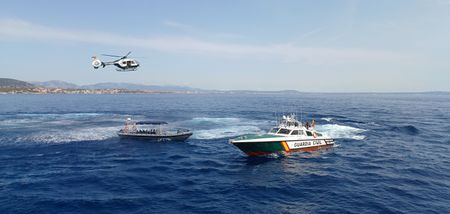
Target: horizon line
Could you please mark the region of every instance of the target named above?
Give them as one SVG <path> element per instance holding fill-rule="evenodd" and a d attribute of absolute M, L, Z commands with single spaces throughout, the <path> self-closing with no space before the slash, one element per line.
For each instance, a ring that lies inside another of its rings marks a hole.
<path fill-rule="evenodd" d="M 41 81 L 27 80 L 28 83 L 33 82 L 43 82 L 58 81 L 76 85 L 79 86 L 88 86 L 98 84 L 108 83 L 112 83 L 119 84 L 117 83 L 131 84 L 147 86 L 164 86 L 168 87 L 172 86 L 179 87 L 186 87 L 194 89 L 192 90 L 212 91 L 216 91 L 229 92 L 238 91 L 261 92 L 261 93 L 268 92 L 279 92 L 294 91 L 298 93 L 310 93 L 339 94 L 413 94 L 436 93 L 450 93 L 450 91 L 435 90 L 423 91 L 352 91 L 354 92 L 346 91 L 304 91 L 296 89 L 283 89 L 273 90 L 251 89 L 207 89 L 186 85 L 180 85 L 172 84 L 160 85 L 148 83 L 124 82 L 112 82 L 112 81 L 92 83 L 90 84 L 82 84 L 74 83 L 63 80 L 53 80 Z M 9 79 L 15 79 L 14 77 Z"/>

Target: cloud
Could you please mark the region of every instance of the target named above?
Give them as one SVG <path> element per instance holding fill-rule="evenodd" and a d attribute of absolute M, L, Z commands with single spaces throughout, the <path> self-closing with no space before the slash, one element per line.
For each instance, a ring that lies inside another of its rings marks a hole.
<path fill-rule="evenodd" d="M 167 20 L 163 22 L 164 25 L 178 30 L 185 31 L 194 31 L 194 27 L 189 25 L 173 21 Z"/>
<path fill-rule="evenodd" d="M 314 29 L 302 34 L 302 35 L 297 36 L 295 39 L 296 40 L 290 43 L 292 44 L 297 44 L 301 43 L 304 39 L 308 38 L 325 30 L 327 28 L 323 27 L 318 28 Z"/>
<path fill-rule="evenodd" d="M 205 35 L 217 38 L 232 39 L 244 38 L 243 37 L 243 36 L 238 34 L 232 33 L 210 33 L 202 29 L 186 24 L 174 21 L 167 20 L 161 23 L 163 24 L 163 25 L 179 31 L 184 33 L 188 33 L 194 35 L 201 35 L 205 36 Z"/>
<path fill-rule="evenodd" d="M 233 33 L 218 33 L 214 35 L 219 38 L 232 39 L 240 39 L 245 38 L 244 36 L 239 34 Z"/>
<path fill-rule="evenodd" d="M 447 6 L 450 5 L 450 0 L 428 0 L 426 1 L 432 2 L 436 3 L 435 4 Z"/>
<path fill-rule="evenodd" d="M 280 59 L 285 62 L 301 61 L 316 64 L 339 63 L 341 62 L 392 61 L 404 59 L 409 57 L 404 55 L 387 51 L 373 50 L 347 49 L 324 48 L 310 47 L 300 47 L 290 43 L 286 43 L 255 45 L 251 45 L 236 43 L 215 42 L 187 37 L 133 37 L 101 32 L 70 30 L 45 26 L 21 20 L 13 19 L 0 19 L 0 39 L 4 39 L 49 41 L 76 42 L 118 46 L 136 47 L 172 53 L 196 54 L 211 55 L 219 57 L 232 57 L 273 58 Z M 189 28 L 190 26 L 174 22 L 166 22 L 165 24 L 180 28 Z"/>

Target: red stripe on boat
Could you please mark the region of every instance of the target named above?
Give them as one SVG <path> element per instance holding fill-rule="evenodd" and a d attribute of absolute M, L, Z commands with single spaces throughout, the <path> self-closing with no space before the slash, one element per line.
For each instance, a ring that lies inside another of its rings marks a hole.
<path fill-rule="evenodd" d="M 334 145 L 330 144 L 332 145 L 327 145 L 312 147 L 303 148 L 295 149 L 291 149 L 288 151 L 276 151 L 279 152 L 286 152 L 291 153 L 291 152 L 308 151 L 315 151 L 324 148 L 332 147 Z M 268 152 L 260 151 L 257 151 L 253 152 L 247 152 L 246 154 L 249 156 L 259 156 L 271 154 L 275 153 L 277 152 Z"/>

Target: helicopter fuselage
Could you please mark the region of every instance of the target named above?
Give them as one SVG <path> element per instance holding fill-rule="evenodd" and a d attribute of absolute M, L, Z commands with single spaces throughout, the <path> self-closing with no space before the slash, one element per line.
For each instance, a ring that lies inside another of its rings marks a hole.
<path fill-rule="evenodd" d="M 139 64 L 136 60 L 128 58 L 124 58 L 126 59 L 122 59 L 114 61 L 113 63 L 117 68 L 125 70 L 130 70 L 135 69 L 140 66 L 139 65 Z"/>

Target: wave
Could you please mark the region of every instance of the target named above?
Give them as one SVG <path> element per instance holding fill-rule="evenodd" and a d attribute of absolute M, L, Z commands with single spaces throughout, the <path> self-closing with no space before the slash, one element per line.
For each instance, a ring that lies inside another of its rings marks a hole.
<path fill-rule="evenodd" d="M 253 133 L 263 133 L 263 130 L 255 126 L 243 126 L 235 125 L 237 126 L 232 126 L 221 128 L 204 130 L 200 130 L 194 131 L 192 138 L 197 139 L 216 139 L 233 137 L 246 134 Z"/>
<path fill-rule="evenodd" d="M 192 129 L 194 133 L 192 137 L 194 139 L 214 139 L 227 138 L 246 134 L 251 133 L 262 133 L 263 131 L 260 127 L 268 126 L 269 121 L 263 120 L 254 120 L 242 118 L 238 118 L 228 117 L 218 118 L 198 117 L 190 120 L 179 123 L 181 125 Z"/>
<path fill-rule="evenodd" d="M 126 116 L 113 114 L 95 113 L 64 113 L 60 114 L 48 113 L 19 113 L 21 114 L 10 115 L 0 120 L 0 128 L 27 128 L 34 127 L 43 128 L 41 127 L 63 126 L 79 124 L 83 124 L 87 122 L 122 122 Z"/>
<path fill-rule="evenodd" d="M 230 117 L 218 118 L 198 117 L 197 117 L 187 121 L 183 121 L 179 124 L 186 126 L 188 126 L 196 128 L 205 128 L 205 129 L 217 127 L 226 127 L 231 125 L 242 124 L 251 124 L 256 126 L 257 122 L 249 120 L 247 120 L 239 118 L 232 118 Z"/>
<path fill-rule="evenodd" d="M 109 139 L 117 136 L 116 133 L 121 127 L 115 126 L 113 127 L 107 127 L 85 128 L 81 128 L 69 130 L 62 129 L 60 130 L 51 130 L 38 132 L 14 138 L 9 140 L 16 143 L 30 142 L 35 143 L 66 143 L 84 141 L 96 141 Z"/>
<path fill-rule="evenodd" d="M 349 126 L 334 124 L 327 124 L 325 125 L 317 125 L 316 128 L 319 132 L 329 136 L 329 137 L 336 138 L 344 138 L 348 139 L 361 140 L 365 139 L 365 136 L 360 134 L 362 133 L 366 131 L 366 130 L 353 127 Z"/>
<path fill-rule="evenodd" d="M 16 114 L 16 116 L 31 117 L 70 117 L 81 117 L 92 116 L 96 116 L 103 115 L 103 113 L 96 113 L 80 112 L 76 112 L 74 113 L 22 113 Z"/>
<path fill-rule="evenodd" d="M 325 121 L 330 122 L 334 119 L 330 117 L 322 117 L 324 118 L 320 118 Z"/>
<path fill-rule="evenodd" d="M 353 123 L 364 124 L 364 122 L 350 119 L 340 119 L 339 122 L 346 123 Z"/>
<path fill-rule="evenodd" d="M 227 124 L 237 122 L 243 121 L 242 120 L 241 118 L 225 117 L 218 118 L 202 117 L 196 117 L 188 121 L 194 123 L 199 123 L 210 122 L 220 124 Z"/>
<path fill-rule="evenodd" d="M 347 119 L 343 117 L 339 117 L 338 119 L 332 118 L 334 117 L 323 117 L 319 119 L 329 122 L 334 121 L 338 121 L 342 123 L 355 123 L 362 124 L 365 122 L 349 119 Z"/>
<path fill-rule="evenodd" d="M 412 125 L 407 125 L 405 126 L 398 126 L 398 127 L 396 126 L 392 128 L 393 131 L 398 132 L 404 133 L 410 135 L 415 135 L 419 133 L 419 129 Z"/>

